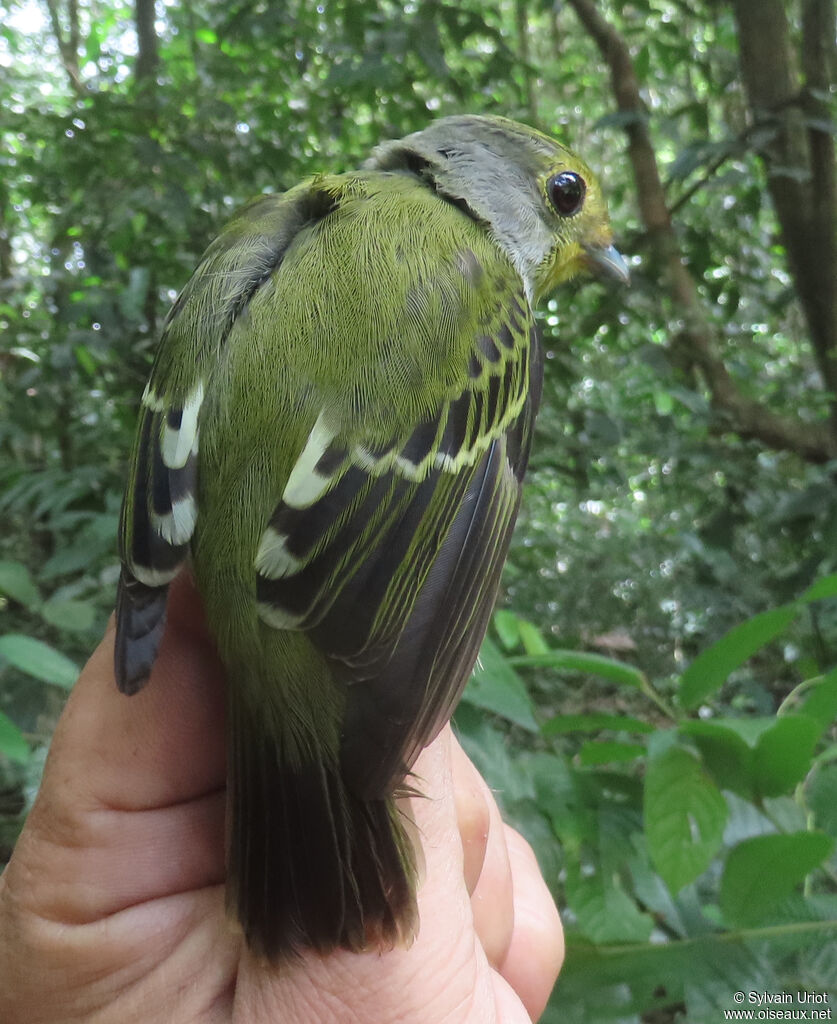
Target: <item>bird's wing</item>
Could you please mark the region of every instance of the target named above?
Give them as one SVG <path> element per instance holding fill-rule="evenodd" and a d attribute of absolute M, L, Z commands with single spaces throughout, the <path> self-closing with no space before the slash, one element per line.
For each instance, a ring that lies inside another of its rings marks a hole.
<path fill-rule="evenodd" d="M 144 685 L 154 663 L 164 627 L 168 587 L 187 558 L 197 518 L 199 424 L 203 401 L 211 374 L 235 322 L 252 297 L 278 267 L 299 231 L 322 216 L 322 194 L 296 189 L 284 197 L 266 196 L 252 201 L 235 216 L 206 251 L 199 266 L 168 314 L 149 381 L 143 395 L 120 522 L 119 541 L 122 570 L 117 595 L 115 668 L 117 684 L 123 692 L 134 693 Z"/>
<path fill-rule="evenodd" d="M 423 413 L 385 432 L 358 424 L 343 428 L 331 402 L 313 425 L 262 536 L 256 560 L 256 592 L 262 621 L 278 629 L 305 630 L 346 686 L 347 699 L 341 743 L 343 773 L 357 795 L 372 798 L 391 792 L 449 717 L 469 675 L 490 616 L 517 511 L 541 383 L 541 358 L 536 326 L 519 276 L 494 244 L 487 241 L 459 251 L 432 275 L 407 273 L 401 294 L 389 297 L 397 308 L 429 308 L 441 292 L 454 307 L 462 280 L 483 283 L 486 300 L 449 309 L 435 322 L 442 335 L 430 341 L 423 392 L 429 399 Z M 461 365 L 443 372 L 433 352 L 457 353 Z M 343 310 L 331 329 L 340 331 L 348 318 Z M 416 330 L 405 315 L 404 331 Z M 414 337 L 403 342 L 415 349 Z"/>

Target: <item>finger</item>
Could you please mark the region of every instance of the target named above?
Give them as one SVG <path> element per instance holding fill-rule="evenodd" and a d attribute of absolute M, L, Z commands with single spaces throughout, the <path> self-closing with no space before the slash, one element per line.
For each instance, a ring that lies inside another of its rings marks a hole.
<path fill-rule="evenodd" d="M 468 894 L 463 882 L 464 872 L 464 855 L 459 833 L 454 785 L 454 751 L 457 746 L 450 727 L 446 726 L 434 742 L 420 754 L 411 772 L 420 796 L 409 798 L 409 814 L 413 821 L 417 837 L 416 847 L 423 862 L 418 890 L 419 907 L 422 921 L 440 915 L 442 919 L 453 910 L 452 896 L 464 922 L 470 917 Z M 440 901 L 432 909 L 423 907 L 424 901 Z"/>
<path fill-rule="evenodd" d="M 531 847 L 520 834 L 509 826 L 504 826 L 506 842 L 514 889 L 514 927 L 509 948 L 500 969 L 503 976 L 520 998 L 532 1020 L 537 1020 L 544 1011 L 564 959 L 564 935 L 557 909 L 540 870 Z"/>
<path fill-rule="evenodd" d="M 180 805 L 138 812 L 110 811 L 84 813 L 61 806 L 50 796 L 36 803 L 4 875 L 7 885 L 29 912 L 64 925 L 82 925 L 96 922 L 141 903 L 218 884 L 224 881 L 224 792 L 218 791 Z M 31 878 L 39 881 L 32 887 Z"/>
<path fill-rule="evenodd" d="M 190 578 L 184 574 L 171 586 L 167 624 L 157 661 L 147 684 L 136 696 L 124 697 L 115 686 L 113 666 L 114 630 L 111 626 L 77 682 L 56 730 L 44 782 L 61 788 L 74 805 L 89 808 L 105 808 L 135 811 L 172 805 L 204 795 L 223 785 L 225 773 L 224 710 L 223 672 L 204 627 L 200 602 Z M 60 762 L 60 772 L 52 772 L 52 761 Z"/>
<path fill-rule="evenodd" d="M 490 964 L 496 968 L 505 961 L 511 942 L 515 924 L 515 905 L 512 874 L 506 843 L 505 828 L 496 801 L 483 780 L 484 795 L 489 817 L 489 829 L 482 869 L 471 899 L 475 930 Z"/>
<path fill-rule="evenodd" d="M 496 1024 L 531 1024 L 535 1018 L 531 1017 L 517 993 L 501 974 L 494 969 L 491 979 L 496 1009 Z"/>
<path fill-rule="evenodd" d="M 188 580 L 173 586 L 169 623 L 152 679 L 141 693 L 131 699 L 118 693 L 114 684 L 112 626 L 82 673 L 57 728 L 39 794 L 7 873 L 7 880 L 34 913 L 65 923 L 88 923 L 144 900 L 218 883 L 224 879 L 224 792 L 223 687 L 215 656 L 202 629 L 200 611 Z M 25 884 L 33 873 L 40 879 L 38 887 Z"/>
<path fill-rule="evenodd" d="M 457 823 L 462 844 L 464 861 L 463 868 L 465 882 L 469 895 L 473 894 L 482 871 L 489 839 L 490 816 L 487 796 L 488 791 L 484 781 L 456 739 L 452 737 L 451 750 L 451 767 Z"/>

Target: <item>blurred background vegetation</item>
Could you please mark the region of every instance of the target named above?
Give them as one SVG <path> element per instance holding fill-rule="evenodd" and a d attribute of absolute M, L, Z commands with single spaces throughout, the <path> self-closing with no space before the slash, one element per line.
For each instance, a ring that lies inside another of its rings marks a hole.
<path fill-rule="evenodd" d="M 543 313 L 547 381 L 527 490 L 496 617 L 456 722 L 510 817 L 532 840 L 565 918 L 570 955 L 546 1018 L 554 1022 L 716 1022 L 738 991 L 811 989 L 837 1000 L 837 669 L 837 277 L 834 132 L 835 0 L 532 0 L 346 0 L 342 2 L 26 0 L 0 4 L 0 859 L 8 857 L 38 782 L 45 750 L 68 688 L 100 635 L 114 599 L 116 522 L 134 418 L 162 317 L 223 220 L 253 193 L 283 190 L 314 171 L 355 168 L 376 142 L 417 129 L 434 116 L 463 111 L 503 113 L 565 139 L 602 173 L 621 250 L 632 257 L 633 288 L 619 293 L 589 282 L 562 289 Z"/>

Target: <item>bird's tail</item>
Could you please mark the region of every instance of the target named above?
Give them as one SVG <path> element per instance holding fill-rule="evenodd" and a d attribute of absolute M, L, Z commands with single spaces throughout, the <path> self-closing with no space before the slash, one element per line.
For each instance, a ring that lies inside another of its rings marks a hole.
<path fill-rule="evenodd" d="M 393 798 L 365 801 L 354 796 L 342 782 L 336 755 L 324 757 L 314 744 L 306 751 L 290 748 L 273 715 L 249 705 L 239 692 L 231 692 L 228 797 L 228 908 L 239 917 L 249 948 L 273 961 L 311 947 L 324 953 L 340 946 L 357 951 L 410 943 L 417 929 L 416 890 L 416 851 L 405 818 Z"/>

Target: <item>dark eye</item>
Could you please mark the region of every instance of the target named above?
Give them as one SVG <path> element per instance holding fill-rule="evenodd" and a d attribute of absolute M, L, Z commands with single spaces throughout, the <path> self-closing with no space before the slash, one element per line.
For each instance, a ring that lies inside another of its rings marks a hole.
<path fill-rule="evenodd" d="M 586 184 L 581 176 L 573 172 L 564 171 L 554 175 L 547 181 L 547 191 L 549 199 L 558 214 L 565 217 L 574 215 L 581 209 L 586 191 Z"/>

